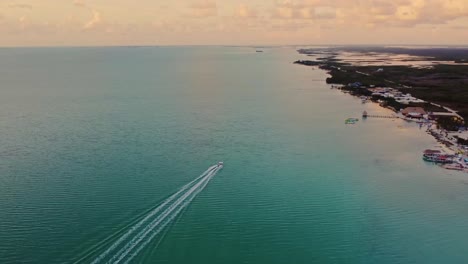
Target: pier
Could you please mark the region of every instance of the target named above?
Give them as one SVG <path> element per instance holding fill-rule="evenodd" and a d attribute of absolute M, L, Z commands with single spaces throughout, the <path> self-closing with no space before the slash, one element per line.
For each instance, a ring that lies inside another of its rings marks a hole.
<path fill-rule="evenodd" d="M 373 118 L 398 118 L 397 116 L 381 115 L 367 115 L 362 117 L 366 118 L 370 118 L 368 117 Z"/>
<path fill-rule="evenodd" d="M 362 115 L 363 118 L 389 118 L 393 119 L 394 118 L 398 118 L 398 116 L 394 115 L 376 115 L 368 114 L 365 110 Z"/>

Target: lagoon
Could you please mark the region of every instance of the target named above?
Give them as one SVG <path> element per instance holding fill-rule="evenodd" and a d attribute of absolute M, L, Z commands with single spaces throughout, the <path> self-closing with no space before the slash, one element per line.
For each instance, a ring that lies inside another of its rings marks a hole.
<path fill-rule="evenodd" d="M 437 143 L 416 126 L 400 120 L 370 119 L 346 126 L 343 121 L 349 117 L 359 117 L 363 110 L 374 113 L 388 113 L 374 104 L 362 105 L 360 100 L 331 89 L 325 82 L 327 73 L 291 63 L 305 57 L 292 48 L 266 48 L 262 54 L 249 47 L 110 47 L 102 48 L 0 48 L 0 235 L 0 263 L 73 263 L 115 233 L 127 229 L 130 223 L 221 159 L 225 166 L 170 227 L 161 243 L 152 243 L 136 257 L 135 262 L 160 263 L 467 263 L 468 231 L 468 180 L 465 174 L 445 170 L 421 161 L 421 152 Z"/>

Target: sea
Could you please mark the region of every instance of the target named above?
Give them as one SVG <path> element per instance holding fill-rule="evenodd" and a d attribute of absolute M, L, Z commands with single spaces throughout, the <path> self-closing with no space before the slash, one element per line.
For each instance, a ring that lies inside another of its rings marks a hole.
<path fill-rule="evenodd" d="M 361 113 L 389 115 L 389 111 L 372 103 L 362 104 L 359 99 L 331 88 L 325 81 L 328 75 L 320 69 L 293 64 L 295 60 L 307 58 L 292 47 L 264 47 L 260 53 L 251 47 L 182 46 L 176 47 L 0 48 L 0 263 L 169 263 L 173 264 L 264 263 L 468 263 L 468 175 L 444 169 L 421 160 L 422 150 L 435 146 L 437 142 L 417 125 L 400 120 L 373 118 L 361 120 Z M 360 118 L 358 122 L 346 125 L 344 121 L 350 117 Z M 213 167 L 220 161 L 224 162 L 223 168 Z"/>

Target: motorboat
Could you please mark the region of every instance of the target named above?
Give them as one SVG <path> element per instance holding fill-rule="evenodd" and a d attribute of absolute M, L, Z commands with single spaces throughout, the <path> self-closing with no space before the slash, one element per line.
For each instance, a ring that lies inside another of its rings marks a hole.
<path fill-rule="evenodd" d="M 453 163 L 454 161 L 454 155 L 452 155 L 446 154 L 439 150 L 434 150 L 428 149 L 423 152 L 423 160 L 430 162 L 439 163 Z"/>
<path fill-rule="evenodd" d="M 223 167 L 224 165 L 223 161 L 219 161 L 217 165 L 219 167 Z"/>
<path fill-rule="evenodd" d="M 462 171 L 464 170 L 464 166 L 462 164 L 456 163 L 454 164 L 448 164 L 442 165 L 442 167 L 449 170 L 453 170 Z"/>
<path fill-rule="evenodd" d="M 345 124 L 354 124 L 360 119 L 356 118 L 348 118 L 345 120 Z"/>
<path fill-rule="evenodd" d="M 360 98 L 363 104 L 367 102 L 368 99 L 367 96 L 361 96 Z"/>

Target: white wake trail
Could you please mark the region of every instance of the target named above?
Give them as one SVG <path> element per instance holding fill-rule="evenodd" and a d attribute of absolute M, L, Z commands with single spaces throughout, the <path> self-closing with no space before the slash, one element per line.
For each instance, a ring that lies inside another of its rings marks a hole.
<path fill-rule="evenodd" d="M 132 234 L 138 229 L 149 219 L 160 211 L 169 203 L 173 200 L 179 195 L 193 184 L 202 178 L 206 176 L 218 166 L 214 165 L 208 168 L 208 169 L 195 179 L 181 187 L 178 191 L 169 197 L 161 204 L 150 212 L 141 220 L 133 226 L 124 234 L 108 248 L 95 259 L 91 264 L 96 264 L 100 262 L 105 258 Z"/>
<path fill-rule="evenodd" d="M 216 173 L 219 169 L 209 176 L 210 178 L 206 180 L 202 187 L 201 187 L 189 198 L 170 216 L 168 220 L 164 223 L 145 240 L 127 259 L 124 263 L 125 264 L 129 263 L 132 259 L 138 255 L 140 251 L 144 249 L 153 239 L 154 237 L 164 230 L 164 228 L 176 218 L 181 211 L 189 205 L 192 201 L 208 184 L 210 180 L 214 177 Z"/>
<path fill-rule="evenodd" d="M 141 231 L 115 255 L 111 259 L 108 263 L 118 263 L 124 258 L 151 232 L 173 212 L 180 205 L 192 194 L 197 191 L 198 188 L 211 179 L 211 176 L 215 174 L 219 170 L 213 170 L 200 181 L 193 186 L 173 203 L 169 208 L 165 209 L 161 215 L 160 215 Z"/>

